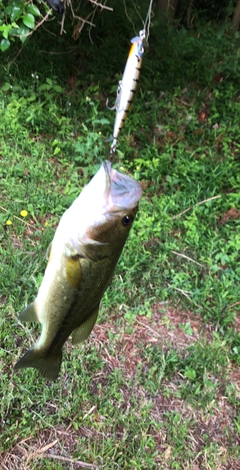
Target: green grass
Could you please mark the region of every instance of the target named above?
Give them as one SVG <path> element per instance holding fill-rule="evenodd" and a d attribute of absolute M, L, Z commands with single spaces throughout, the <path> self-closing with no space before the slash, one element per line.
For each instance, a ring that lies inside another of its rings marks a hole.
<path fill-rule="evenodd" d="M 105 107 L 105 99 L 113 95 L 127 52 L 121 39 L 116 47 L 123 62 L 102 60 L 98 51 L 105 31 L 99 27 L 93 34 L 94 44 L 90 48 L 87 34 L 82 37 L 82 54 L 87 59 L 84 69 L 78 70 L 78 55 L 73 52 L 62 60 L 42 53 L 46 39 L 37 36 L 9 66 L 10 58 L 6 57 L 1 73 L 0 97 L 2 113 L 0 124 L 0 252 L 1 256 L 0 273 L 0 355 L 1 359 L 0 448 L 3 469 L 67 469 L 88 468 L 112 470 L 188 469 L 213 470 L 236 469 L 238 464 L 240 423 L 238 411 L 240 339 L 239 334 L 239 225 L 240 207 L 239 154 L 240 150 L 239 129 L 239 46 L 236 38 L 222 28 L 188 32 L 170 28 L 159 40 L 156 27 L 152 31 L 138 93 L 120 138 L 113 164 L 120 171 L 124 169 L 141 182 L 144 190 L 138 215 L 117 267 L 114 277 L 102 301 L 99 318 L 89 340 L 79 347 L 73 347 L 67 341 L 60 377 L 55 384 L 47 382 L 31 369 L 13 373 L 13 366 L 21 354 L 35 342 L 41 330 L 35 324 L 22 325 L 15 319 L 24 306 L 35 298 L 46 265 L 45 254 L 60 217 L 98 168 L 101 161 L 108 158 L 109 144 L 104 141 L 112 132 L 114 117 Z M 102 57 L 111 57 L 108 52 L 112 42 L 108 37 Z M 63 44 L 63 39 L 56 38 L 55 51 Z M 71 89 L 68 80 L 73 77 L 76 85 Z M 26 219 L 20 215 L 23 209 L 29 213 Z M 34 69 L 32 56 L 39 57 Z"/>

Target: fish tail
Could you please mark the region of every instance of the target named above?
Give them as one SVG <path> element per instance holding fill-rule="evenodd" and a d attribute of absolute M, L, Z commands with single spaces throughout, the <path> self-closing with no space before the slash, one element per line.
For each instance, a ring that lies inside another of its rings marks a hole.
<path fill-rule="evenodd" d="M 27 351 L 23 357 L 14 365 L 14 371 L 22 368 L 36 368 L 43 377 L 49 380 L 56 380 L 58 376 L 62 360 L 62 351 L 57 355 L 48 355 L 41 350 L 33 347 Z"/>

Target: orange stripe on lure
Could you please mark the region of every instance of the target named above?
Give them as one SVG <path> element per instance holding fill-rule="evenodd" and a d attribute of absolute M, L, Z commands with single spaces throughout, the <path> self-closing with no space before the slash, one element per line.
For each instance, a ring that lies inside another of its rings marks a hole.
<path fill-rule="evenodd" d="M 114 153 L 116 149 L 117 140 L 120 132 L 124 124 L 131 107 L 138 84 L 140 76 L 141 69 L 144 52 L 144 46 L 145 30 L 139 31 L 139 36 L 135 37 L 131 40 L 132 45 L 131 45 L 123 75 L 122 79 L 119 83 L 117 91 L 117 95 L 115 103 L 113 109 L 116 109 L 116 113 L 113 136 L 113 140 L 110 151 L 110 154 Z"/>

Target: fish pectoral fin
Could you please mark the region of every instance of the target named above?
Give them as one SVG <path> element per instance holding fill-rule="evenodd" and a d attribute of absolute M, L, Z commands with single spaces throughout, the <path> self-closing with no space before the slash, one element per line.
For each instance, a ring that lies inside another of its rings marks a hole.
<path fill-rule="evenodd" d="M 81 325 L 73 331 L 72 336 L 72 344 L 74 345 L 83 341 L 89 336 L 96 322 L 98 314 L 99 308 L 99 303 L 98 305 Z"/>
<path fill-rule="evenodd" d="M 101 255 L 99 259 L 99 248 L 108 245 L 108 243 L 99 241 L 92 239 L 86 235 L 80 236 L 76 240 L 70 239 L 65 245 L 65 257 L 75 259 L 82 258 L 93 261 L 98 261 L 101 259 Z"/>
<path fill-rule="evenodd" d="M 62 352 L 60 351 L 58 355 L 53 356 L 49 355 L 46 356 L 42 351 L 34 348 L 30 348 L 25 354 L 14 366 L 14 371 L 23 368 L 36 368 L 43 377 L 49 380 L 56 380 L 58 376 L 61 364 L 62 358 Z"/>
<path fill-rule="evenodd" d="M 72 257 L 76 257 L 80 255 L 79 251 L 74 245 L 73 247 L 73 243 L 71 239 L 65 246 L 65 254 L 66 256 L 71 258 Z"/>
<path fill-rule="evenodd" d="M 39 320 L 37 316 L 35 301 L 28 306 L 18 315 L 18 319 L 23 322 L 29 322 L 38 321 L 39 323 Z"/>
<path fill-rule="evenodd" d="M 82 257 L 86 259 L 94 262 L 98 262 L 106 257 L 106 253 L 102 254 L 102 252 L 101 248 L 106 246 L 109 244 L 107 243 L 101 242 L 85 237 L 86 238 L 82 238 L 79 242 L 79 249 L 82 255 Z"/>

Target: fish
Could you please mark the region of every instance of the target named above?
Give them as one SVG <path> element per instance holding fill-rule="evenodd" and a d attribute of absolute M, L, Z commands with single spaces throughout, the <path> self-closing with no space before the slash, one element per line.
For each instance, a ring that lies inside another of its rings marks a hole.
<path fill-rule="evenodd" d="M 134 37 L 131 41 L 132 44 L 129 51 L 128 57 L 124 71 L 122 79 L 119 83 L 117 91 L 117 95 L 114 107 L 110 109 L 116 109 L 116 114 L 114 126 L 113 136 L 113 140 L 110 151 L 110 155 L 115 152 L 118 138 L 120 132 L 123 127 L 131 107 L 138 84 L 140 76 L 144 52 L 144 46 L 145 30 L 141 30 L 138 37 Z"/>
<path fill-rule="evenodd" d="M 52 241 L 47 252 L 48 263 L 36 299 L 25 309 L 19 314 L 18 319 L 22 322 L 39 321 L 42 326 L 41 334 L 36 344 L 21 357 L 14 367 L 15 371 L 22 368 L 36 368 L 45 379 L 56 380 L 59 374 L 62 360 L 62 347 L 71 334 L 73 345 L 84 341 L 90 334 L 98 317 L 99 305 L 105 291 L 109 284 L 127 238 L 138 209 L 138 203 L 142 193 L 141 184 L 129 176 L 113 169 L 109 161 L 105 161 L 90 182 L 85 186 L 80 194 L 62 216 Z"/>

